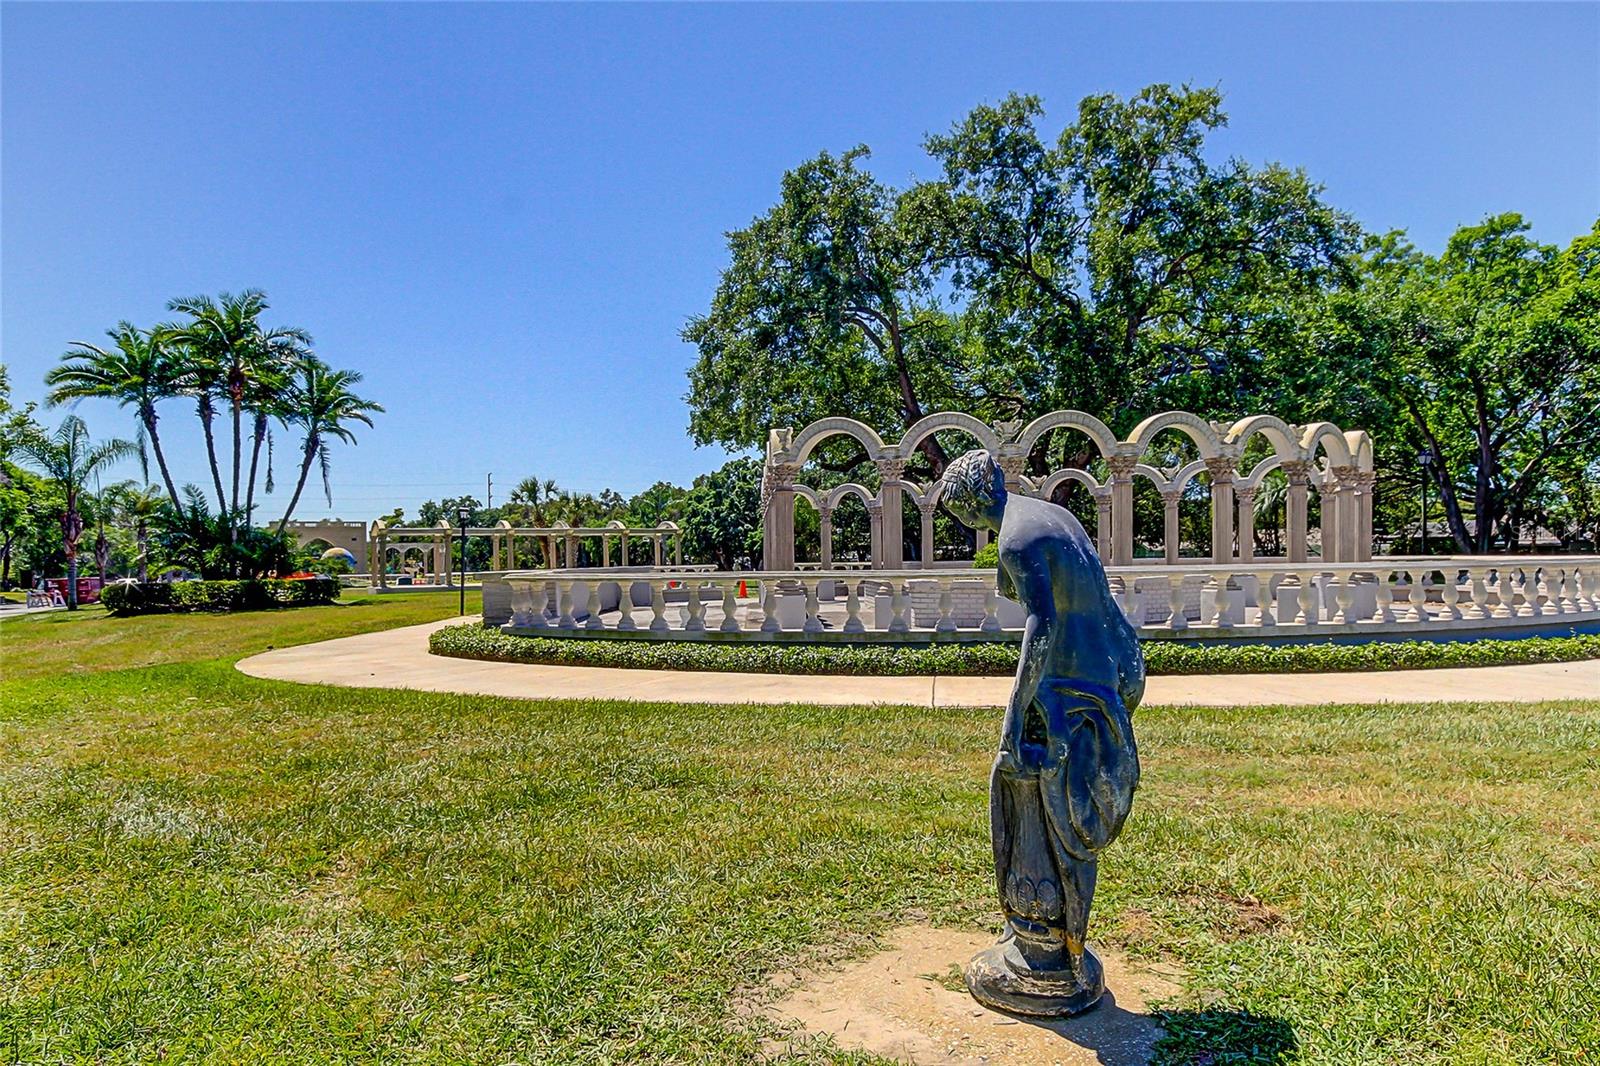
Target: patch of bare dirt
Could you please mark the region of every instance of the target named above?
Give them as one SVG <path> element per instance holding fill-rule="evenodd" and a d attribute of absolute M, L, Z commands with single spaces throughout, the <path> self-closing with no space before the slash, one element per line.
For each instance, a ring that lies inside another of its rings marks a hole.
<path fill-rule="evenodd" d="M 1179 897 L 1187 905 L 1206 912 L 1217 918 L 1221 933 L 1231 940 L 1272 931 L 1287 925 L 1288 919 L 1284 914 L 1262 901 L 1250 895 L 1238 895 L 1219 889 L 1193 889 Z"/>
<path fill-rule="evenodd" d="M 1162 1030 L 1148 1011 L 1148 1003 L 1177 996 L 1181 989 L 1174 979 L 1133 964 L 1118 953 L 1096 948 L 1105 966 L 1108 994 L 1094 1010 L 1075 1018 L 1050 1023 L 1007 1015 L 980 1006 L 963 988 L 957 975 L 970 957 L 995 939 L 987 933 L 907 925 L 882 937 L 883 951 L 839 967 L 807 971 L 778 980 L 779 995 L 761 1011 L 789 1032 L 767 1049 L 774 1058 L 828 1039 L 842 1049 L 865 1052 L 916 1066 L 1146 1066 Z"/>

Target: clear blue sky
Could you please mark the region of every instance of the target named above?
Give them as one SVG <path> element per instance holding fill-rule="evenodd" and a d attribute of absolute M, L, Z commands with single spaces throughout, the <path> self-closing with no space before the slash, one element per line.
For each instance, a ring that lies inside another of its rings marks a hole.
<path fill-rule="evenodd" d="M 121 317 L 152 324 L 173 295 L 262 287 L 273 299 L 269 320 L 310 328 L 327 360 L 366 372 L 366 391 L 390 410 L 356 447 L 336 450 L 334 515 L 365 519 L 399 504 L 481 488 L 492 469 L 499 500 L 518 477 L 535 473 L 575 489 L 636 491 L 661 478 L 685 482 L 723 457 L 686 439 L 684 318 L 705 308 L 725 257 L 723 236 L 772 204 L 782 171 L 821 150 L 869 144 L 878 174 L 895 183 L 931 172 L 919 144 L 978 104 L 1017 90 L 1040 94 L 1059 126 L 1085 94 L 1184 81 L 1221 87 L 1232 126 L 1214 141 L 1218 152 L 1303 167 L 1369 228 L 1406 228 L 1423 247 L 1436 250 L 1454 227 L 1506 209 L 1525 213 L 1539 238 L 1563 242 L 1591 226 L 1600 208 L 1600 5 L 639 6 L 215 4 L 47 5 L 3 5 L 3 175 L 0 179 L 0 346 L 21 399 L 41 396 L 41 376 L 71 339 L 94 338 Z M 187 410 L 174 406 L 164 417 L 179 479 L 205 481 L 198 433 Z M 132 435 L 132 419 L 105 403 L 79 405 L 97 435 Z M 308 491 L 302 518 L 326 510 Z"/>

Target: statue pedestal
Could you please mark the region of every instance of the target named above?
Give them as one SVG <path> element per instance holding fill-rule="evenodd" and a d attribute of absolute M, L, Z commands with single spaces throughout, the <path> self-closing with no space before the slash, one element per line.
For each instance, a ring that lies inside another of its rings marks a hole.
<path fill-rule="evenodd" d="M 970 959 L 965 972 L 966 984 L 973 997 L 986 1006 L 1014 1014 L 1035 1017 L 1065 1017 L 1088 1011 L 1098 1004 L 1105 992 L 1103 967 L 1097 956 L 1086 946 L 1076 967 L 1063 950 L 1055 949 L 1056 959 L 1050 959 L 1048 948 L 1043 952 L 1028 950 L 1017 935 L 1009 935 Z"/>

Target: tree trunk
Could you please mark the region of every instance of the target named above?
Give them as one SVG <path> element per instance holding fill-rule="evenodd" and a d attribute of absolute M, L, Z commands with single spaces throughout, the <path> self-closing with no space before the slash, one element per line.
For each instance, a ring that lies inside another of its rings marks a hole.
<path fill-rule="evenodd" d="M 239 490 L 241 467 L 241 402 L 236 388 L 231 401 L 232 433 L 231 511 L 237 512 L 239 507 Z"/>
<path fill-rule="evenodd" d="M 78 609 L 77 585 L 78 566 L 76 548 L 67 550 L 67 607 L 70 612 Z"/>
<path fill-rule="evenodd" d="M 316 453 L 318 441 L 318 437 L 314 434 L 307 439 L 302 463 L 295 489 L 285 513 L 278 525 L 278 533 L 282 533 L 291 517 L 301 495 L 308 476 L 311 465 Z"/>
<path fill-rule="evenodd" d="M 169 470 L 159 438 L 157 427 L 158 418 L 152 404 L 140 412 L 165 486 L 174 507 L 181 510 L 182 504 Z"/>
<path fill-rule="evenodd" d="M 245 511 L 247 523 L 253 519 L 254 494 L 257 476 L 259 455 L 267 430 L 267 415 L 258 411 L 254 416 L 252 449 L 247 483 Z"/>
<path fill-rule="evenodd" d="M 149 582 L 148 569 L 148 527 L 142 520 L 137 527 L 137 541 L 140 553 L 139 560 L 139 579 L 141 583 Z"/>
<path fill-rule="evenodd" d="M 198 401 L 199 417 L 202 422 L 209 465 L 218 499 L 219 510 L 226 514 L 227 510 L 227 501 L 220 475 L 220 470 L 215 450 L 213 428 L 214 408 L 208 395 L 202 395 Z M 231 523 L 230 526 L 230 542 L 231 540 Z"/>

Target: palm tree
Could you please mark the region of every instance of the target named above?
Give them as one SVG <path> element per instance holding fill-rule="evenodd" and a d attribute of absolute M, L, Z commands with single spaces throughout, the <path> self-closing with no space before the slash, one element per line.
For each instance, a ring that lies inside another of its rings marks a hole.
<path fill-rule="evenodd" d="M 353 371 L 334 370 L 312 355 L 300 360 L 297 376 L 285 397 L 284 414 L 286 422 L 301 427 L 305 434 L 299 475 L 293 495 L 277 529 L 282 533 L 300 498 L 314 458 L 320 465 L 324 489 L 331 507 L 330 466 L 328 442 L 335 438 L 353 444 L 352 423 L 372 426 L 371 415 L 385 410 L 381 405 L 355 395 L 349 388 L 362 380 L 362 375 Z"/>
<path fill-rule="evenodd" d="M 162 511 L 165 502 L 156 486 L 140 486 L 132 481 L 123 481 L 108 487 L 107 492 L 113 499 L 122 519 L 127 522 L 133 531 L 138 552 L 138 577 L 141 582 L 149 581 L 150 530 L 154 520 Z"/>
<path fill-rule="evenodd" d="M 179 394 L 180 372 L 168 337 L 159 331 L 143 331 L 125 320 L 106 333 L 113 343 L 109 349 L 82 341 L 74 342 L 59 364 L 45 374 L 45 384 L 52 389 L 47 399 L 51 406 L 86 397 L 105 397 L 136 409 L 142 439 L 149 442 L 168 493 L 175 507 L 180 501 L 159 439 L 157 404 Z"/>
<path fill-rule="evenodd" d="M 215 299 L 205 295 L 170 300 L 169 309 L 190 316 L 191 321 L 177 328 L 194 364 L 196 394 L 201 404 L 220 509 L 231 514 L 239 511 L 242 462 L 242 417 L 247 409 L 264 412 L 252 457 L 252 479 L 266 425 L 266 399 L 279 393 L 291 363 L 307 353 L 312 340 L 304 330 L 287 326 L 265 331 L 258 320 L 269 305 L 263 291 L 247 290 L 237 295 L 224 293 Z M 211 437 L 210 419 L 214 414 L 214 397 L 225 397 L 232 416 L 231 494 L 224 495 Z M 253 498 L 253 480 L 246 499 Z"/>
<path fill-rule="evenodd" d="M 557 497 L 561 490 L 553 479 L 546 479 L 542 481 L 535 476 L 521 479 L 508 496 L 510 504 L 517 507 L 524 523 L 536 526 L 548 524 L 544 521 L 547 506 Z"/>
<path fill-rule="evenodd" d="M 78 543 L 84 529 L 79 504 L 85 485 L 103 469 L 116 461 L 136 453 L 135 445 L 125 440 L 114 439 L 95 444 L 90 440 L 85 422 L 74 415 L 68 415 L 54 434 L 41 438 L 23 441 L 20 451 L 45 475 L 59 483 L 66 499 L 61 521 L 63 544 L 68 566 L 68 608 L 74 611 L 77 607 Z"/>

